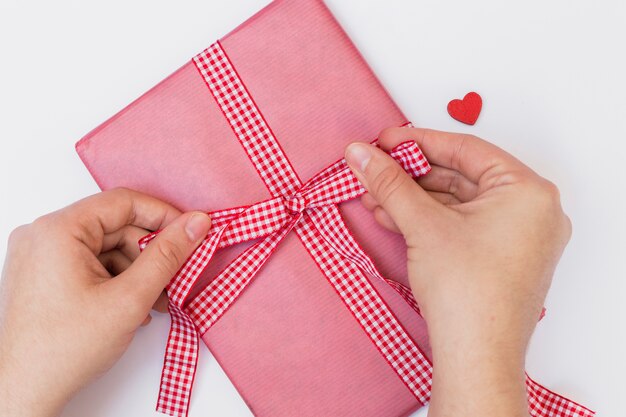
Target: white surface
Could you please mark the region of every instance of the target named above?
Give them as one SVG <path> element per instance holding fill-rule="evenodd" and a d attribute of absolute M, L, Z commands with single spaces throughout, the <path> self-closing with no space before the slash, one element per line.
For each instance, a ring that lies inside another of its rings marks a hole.
<path fill-rule="evenodd" d="M 574 235 L 561 263 L 547 303 L 548 315 L 538 327 L 528 357 L 528 371 L 539 381 L 609 416 L 624 415 L 617 405 L 624 391 L 623 377 L 626 373 L 624 319 L 626 232 L 624 186 L 626 87 L 625 77 L 626 5 L 620 0 L 593 2 L 578 0 L 507 2 L 495 1 L 327 0 L 331 8 L 400 105 L 416 124 L 444 130 L 462 130 L 487 138 L 513 153 L 560 186 L 564 205 L 574 224 Z M 75 141 L 269 2 L 265 0 L 231 1 L 111 1 L 106 2 L 1 0 L 0 11 L 0 260 L 5 255 L 7 234 L 15 227 L 98 190 L 73 150 Z M 167 317 L 159 314 L 148 328 L 140 330 L 129 350 L 111 372 L 77 395 L 62 416 L 152 416 L 168 325 Z M 190 415 L 247 416 L 249 412 L 209 353 L 203 349 Z M 471 90 L 480 92 L 485 102 L 478 124 L 471 128 L 455 122 L 446 114 L 446 102 Z"/>

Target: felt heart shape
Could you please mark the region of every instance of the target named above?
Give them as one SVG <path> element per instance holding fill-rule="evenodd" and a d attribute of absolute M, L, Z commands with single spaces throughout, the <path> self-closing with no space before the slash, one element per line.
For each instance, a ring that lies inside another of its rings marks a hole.
<path fill-rule="evenodd" d="M 452 100 L 448 103 L 447 110 L 451 117 L 463 123 L 470 125 L 474 125 L 479 116 L 482 106 L 482 99 L 480 95 L 475 92 L 469 92 L 462 100 L 456 99 Z"/>

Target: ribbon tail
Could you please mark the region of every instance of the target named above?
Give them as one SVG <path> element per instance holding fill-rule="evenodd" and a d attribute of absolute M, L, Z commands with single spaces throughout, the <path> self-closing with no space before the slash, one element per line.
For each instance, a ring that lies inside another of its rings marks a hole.
<path fill-rule="evenodd" d="M 595 416 L 595 412 L 546 388 L 532 379 L 526 373 L 526 384 L 528 400 L 529 414 L 533 417 L 591 417 Z"/>
<path fill-rule="evenodd" d="M 180 269 L 167 288 L 168 297 L 170 301 L 168 307 L 171 319 L 171 324 L 166 349 L 157 404 L 156 411 L 175 417 L 187 417 L 188 413 L 192 388 L 197 366 L 199 347 L 199 338 L 194 324 L 192 320 L 183 309 L 184 302 L 191 288 L 212 257 L 224 232 L 224 227 L 216 233 L 208 237 L 192 255 L 187 263 Z"/>
<path fill-rule="evenodd" d="M 167 291 L 170 301 L 169 308 L 171 319 L 171 326 L 167 344 L 156 411 L 175 417 L 187 417 L 193 383 L 197 365 L 199 346 L 199 333 L 204 335 L 202 319 L 195 322 L 194 307 L 191 308 L 191 317 L 186 311 L 184 307 L 189 292 L 208 264 L 216 250 L 222 243 L 222 239 L 228 227 L 238 219 L 229 219 L 216 232 L 208 237 L 192 255 L 187 262 L 179 271 L 167 287 Z M 278 234 L 271 235 L 247 250 L 232 264 L 206 287 L 210 289 L 220 286 L 224 297 L 229 294 L 232 302 L 245 287 L 282 239 L 294 226 L 300 218 L 301 214 L 289 222 Z M 213 322 L 217 320 L 230 304 L 221 297 L 208 303 L 209 308 L 201 310 L 208 314 L 216 309 Z M 246 265 L 254 265 L 251 269 Z M 198 328 L 195 323 L 200 323 Z"/>
<path fill-rule="evenodd" d="M 171 325 L 166 350 L 156 411 L 175 417 L 187 417 L 189 408 L 191 392 L 197 367 L 199 347 L 199 338 L 191 318 L 177 306 L 170 304 L 169 309 L 171 317 Z"/>
<path fill-rule="evenodd" d="M 386 283 L 398 293 L 404 300 L 415 312 L 421 316 L 421 312 L 418 304 L 413 294 L 411 289 L 400 283 L 391 279 L 385 278 L 383 277 Z"/>
<path fill-rule="evenodd" d="M 398 293 L 407 304 L 415 311 L 421 315 L 420 310 L 411 290 L 402 284 L 382 276 L 371 259 L 360 246 L 348 229 L 333 221 L 334 217 L 327 208 L 323 207 L 316 210 L 327 220 L 317 225 L 325 232 L 320 235 L 338 254 L 366 273 L 385 282 Z"/>

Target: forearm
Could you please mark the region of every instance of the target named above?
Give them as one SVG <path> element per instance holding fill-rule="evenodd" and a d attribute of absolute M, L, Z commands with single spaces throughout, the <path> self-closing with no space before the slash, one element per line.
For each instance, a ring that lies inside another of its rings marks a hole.
<path fill-rule="evenodd" d="M 496 417 L 503 416 L 524 417 L 528 416 L 528 411 L 525 393 L 524 372 L 517 360 L 498 356 L 500 352 L 491 352 L 485 349 L 455 346 L 452 344 L 447 348 L 436 347 L 434 351 L 434 368 L 432 398 L 429 415 L 431 417 L 465 416 Z M 459 351 L 453 354 L 452 350 Z"/>
<path fill-rule="evenodd" d="M 507 317 L 492 305 L 484 308 L 483 312 L 479 306 L 474 311 L 475 315 L 460 317 L 450 314 L 441 320 L 433 320 L 429 325 L 434 367 L 432 396 L 429 417 L 463 416 L 498 417 L 503 416 L 528 417 L 528 409 L 526 395 L 524 365 L 525 350 L 528 342 L 527 331 L 519 328 L 515 320 Z"/>
<path fill-rule="evenodd" d="M 33 381 L 32 376 L 21 374 L 18 370 L 11 366 L 0 363 L 0 415 L 4 417 L 50 417 L 57 416 L 61 411 L 63 406 L 63 402 L 59 400 L 53 387 L 47 393 L 38 388 L 37 379 Z"/>

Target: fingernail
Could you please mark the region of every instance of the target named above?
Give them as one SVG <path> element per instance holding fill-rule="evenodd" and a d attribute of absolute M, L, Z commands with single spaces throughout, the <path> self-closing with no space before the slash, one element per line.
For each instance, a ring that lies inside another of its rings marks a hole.
<path fill-rule="evenodd" d="M 211 222 L 209 216 L 203 213 L 195 213 L 188 219 L 185 228 L 186 232 L 188 236 L 191 241 L 195 242 L 203 238 L 207 235 L 210 228 Z"/>
<path fill-rule="evenodd" d="M 371 153 L 369 147 L 369 145 L 357 143 L 353 143 L 347 147 L 345 156 L 346 160 L 350 166 L 354 168 L 363 173 L 365 170 L 371 158 Z"/>

